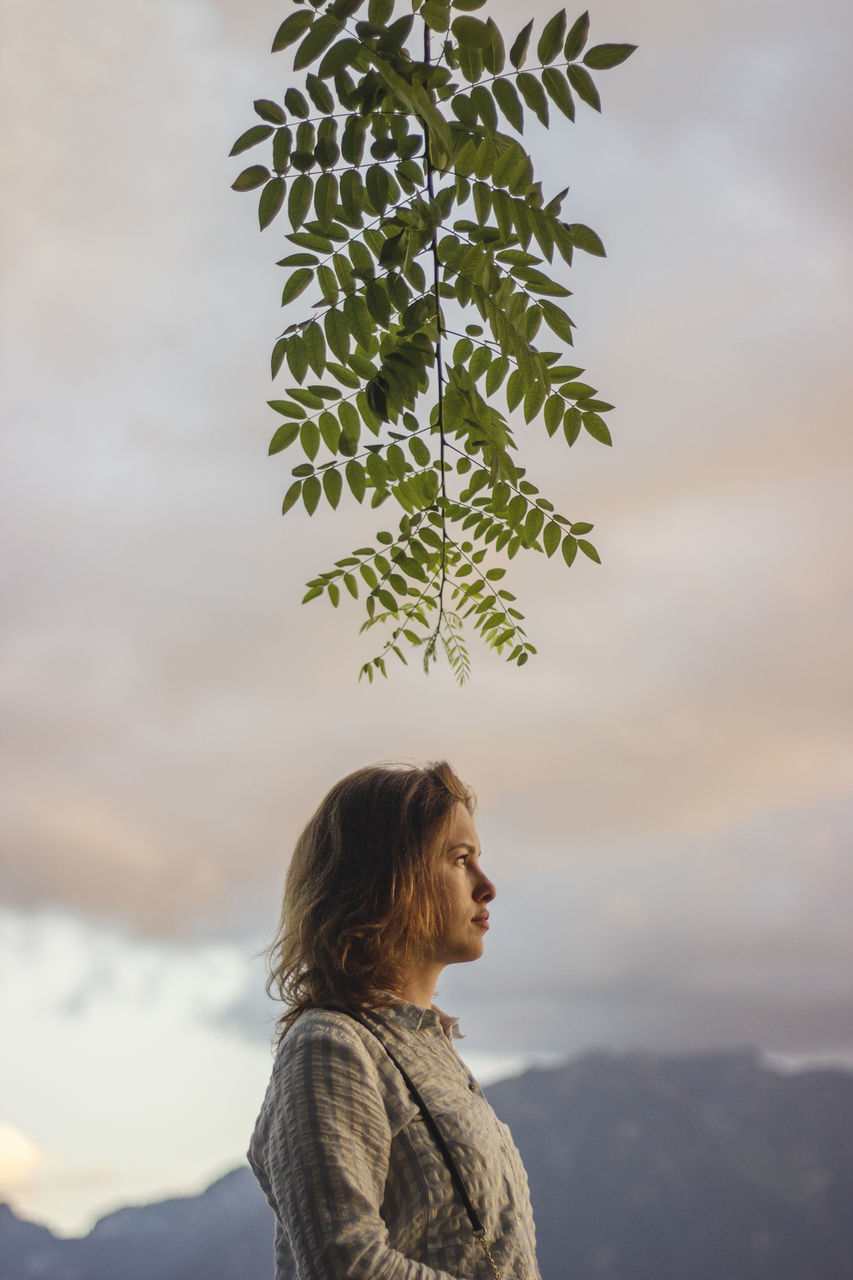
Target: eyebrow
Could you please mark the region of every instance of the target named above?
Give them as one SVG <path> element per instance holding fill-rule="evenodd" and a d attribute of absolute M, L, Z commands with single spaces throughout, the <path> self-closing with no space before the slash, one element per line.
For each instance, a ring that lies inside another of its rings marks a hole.
<path fill-rule="evenodd" d="M 471 854 L 478 854 L 478 856 L 482 856 L 482 848 L 478 851 L 477 847 L 466 841 L 461 841 L 448 846 L 446 851 L 449 853 L 461 848 L 468 850 Z"/>

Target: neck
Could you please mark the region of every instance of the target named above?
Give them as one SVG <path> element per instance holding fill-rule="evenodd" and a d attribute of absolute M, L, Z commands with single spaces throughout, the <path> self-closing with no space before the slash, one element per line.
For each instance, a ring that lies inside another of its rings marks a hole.
<path fill-rule="evenodd" d="M 443 966 L 439 965 L 426 965 L 405 974 L 399 988 L 399 995 L 404 999 L 423 1008 L 428 1008 L 432 1006 L 437 981 Z"/>

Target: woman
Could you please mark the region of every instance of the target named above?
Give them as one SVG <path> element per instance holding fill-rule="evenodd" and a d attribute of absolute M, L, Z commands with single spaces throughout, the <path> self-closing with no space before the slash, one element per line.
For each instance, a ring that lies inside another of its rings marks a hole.
<path fill-rule="evenodd" d="M 333 786 L 298 840 L 286 882 L 280 927 L 271 953 L 270 985 L 285 1002 L 275 1067 L 250 1146 L 249 1161 L 276 1215 L 276 1280 L 456 1280 L 500 1276 L 502 1280 L 539 1280 L 526 1175 L 508 1129 L 499 1121 L 452 1045 L 458 1024 L 432 1004 L 436 981 L 446 964 L 475 960 L 482 954 L 494 887 L 480 867 L 480 846 L 472 820 L 473 797 L 446 762 L 423 767 L 367 767 Z M 459 1190 L 402 1072 L 407 1074 L 438 1126 L 482 1224 L 491 1257 L 475 1237 Z"/>

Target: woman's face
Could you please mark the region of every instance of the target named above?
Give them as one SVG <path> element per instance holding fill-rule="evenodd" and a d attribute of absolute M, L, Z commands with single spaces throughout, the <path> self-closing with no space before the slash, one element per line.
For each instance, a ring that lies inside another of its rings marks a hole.
<path fill-rule="evenodd" d="M 445 904 L 445 918 L 434 944 L 432 962 L 441 966 L 478 959 L 483 953 L 485 935 L 489 927 L 487 905 L 495 897 L 496 889 L 480 868 L 480 844 L 471 816 L 461 800 L 456 806 L 436 852 L 439 859 L 438 876 L 439 890 Z"/>

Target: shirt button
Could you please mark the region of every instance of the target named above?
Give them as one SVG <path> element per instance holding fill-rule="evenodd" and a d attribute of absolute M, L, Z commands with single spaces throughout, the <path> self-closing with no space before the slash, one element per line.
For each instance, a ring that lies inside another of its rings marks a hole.
<path fill-rule="evenodd" d="M 469 1091 L 476 1093 L 478 1089 L 477 1083 L 473 1080 L 469 1082 Z"/>

